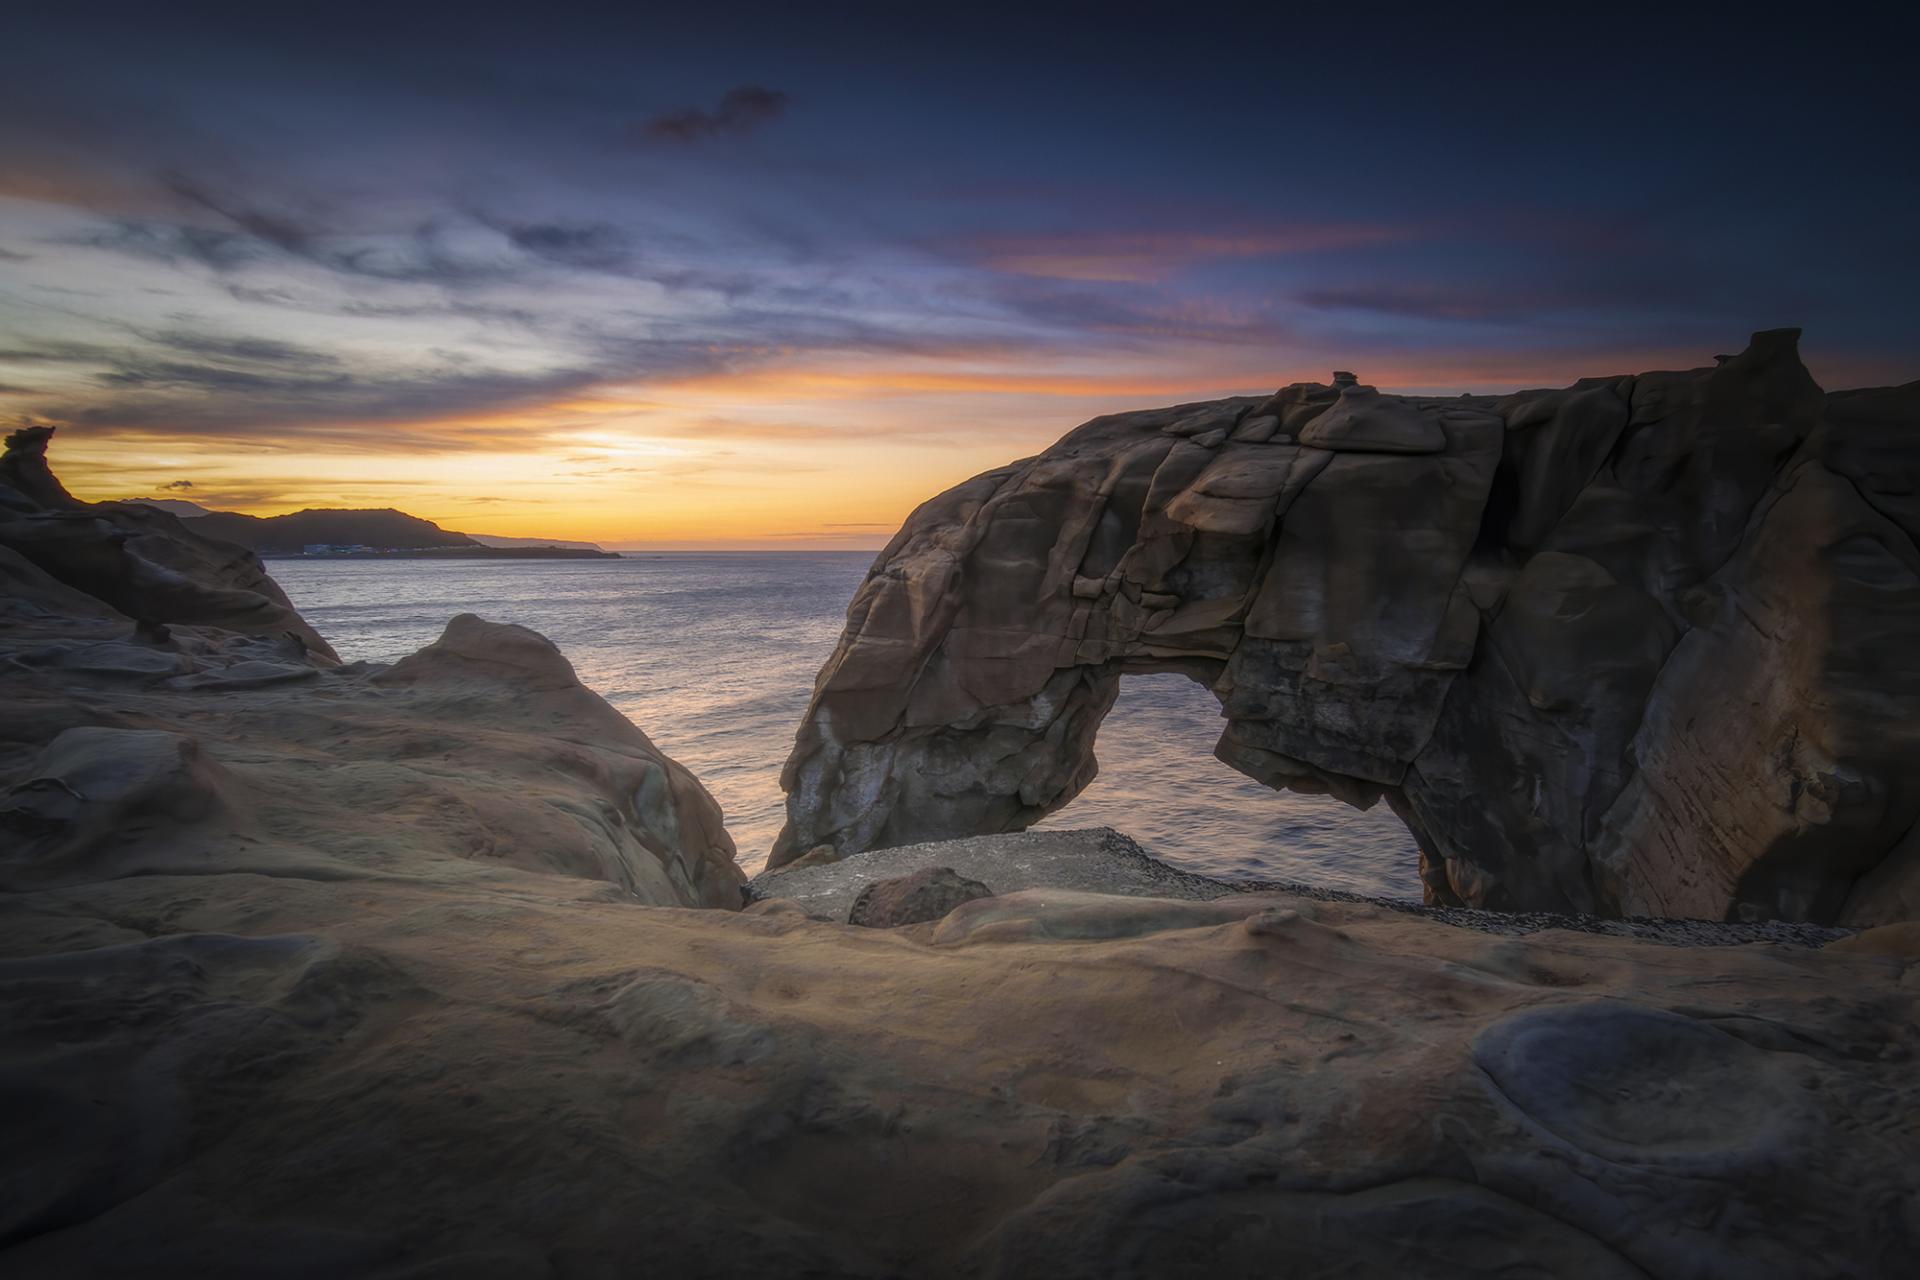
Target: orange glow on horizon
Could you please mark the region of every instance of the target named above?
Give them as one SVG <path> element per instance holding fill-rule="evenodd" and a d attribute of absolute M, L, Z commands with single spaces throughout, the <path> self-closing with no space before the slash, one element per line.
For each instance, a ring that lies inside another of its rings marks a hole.
<path fill-rule="evenodd" d="M 294 429 L 263 441 L 79 426 L 62 428 L 52 461 L 71 490 L 85 499 L 180 496 L 219 509 L 269 516 L 312 506 L 395 507 L 463 532 L 583 540 L 631 548 L 879 547 L 917 504 L 967 477 L 1041 450 L 1075 425 L 1101 413 L 1270 390 L 1291 380 L 1327 378 L 1327 371 L 1295 368 L 1261 374 L 1253 352 L 1169 350 L 1137 368 L 1115 357 L 1048 366 L 919 357 L 860 366 L 796 365 L 576 392 L 527 408 L 432 421 L 341 429 L 343 439 Z M 1393 367 L 1359 370 L 1363 380 L 1388 389 L 1429 391 L 1565 385 L 1574 372 L 1461 353 Z M 1588 373 L 1689 366 L 1668 353 L 1637 352 L 1581 361 Z"/>

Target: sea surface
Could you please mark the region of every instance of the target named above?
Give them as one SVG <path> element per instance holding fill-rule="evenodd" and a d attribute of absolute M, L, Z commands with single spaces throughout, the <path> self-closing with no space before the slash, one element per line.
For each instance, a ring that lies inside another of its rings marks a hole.
<path fill-rule="evenodd" d="M 699 778 L 720 801 L 746 871 L 759 871 L 784 818 L 778 778 L 818 672 L 837 640 L 847 606 L 872 559 L 872 553 L 637 553 L 621 560 L 574 561 L 272 560 L 267 566 L 297 606 L 345 658 L 391 662 L 437 638 L 449 617 L 462 612 L 533 627 L 557 642 L 584 680 Z M 1417 853 L 1409 832 L 1384 804 L 1363 813 L 1331 799 L 1272 792 L 1232 771 L 1210 754 L 1224 724 L 1211 693 L 1180 675 L 1129 676 L 1095 743 L 1100 775 L 1079 798 L 1041 825 L 1056 828 L 1108 825 L 1129 833 L 1160 858 L 1219 877 L 1295 880 L 1376 895 L 1418 898 Z"/>

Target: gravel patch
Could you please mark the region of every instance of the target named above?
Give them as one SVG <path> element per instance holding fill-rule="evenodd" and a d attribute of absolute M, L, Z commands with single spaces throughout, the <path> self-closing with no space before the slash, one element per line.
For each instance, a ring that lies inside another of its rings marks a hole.
<path fill-rule="evenodd" d="M 1735 945 L 1764 942 L 1815 948 L 1851 934 L 1853 930 L 1790 922 L 1731 922 L 1682 919 L 1616 918 L 1536 912 L 1512 913 L 1425 905 L 1408 900 L 1370 896 L 1287 881 L 1220 880 L 1179 869 L 1148 854 L 1135 840 L 1108 827 L 1078 830 L 1007 833 L 870 850 L 829 865 L 763 872 L 748 883 L 751 899 L 782 898 L 797 901 L 808 913 L 843 921 L 863 886 L 935 866 L 948 866 L 961 875 L 984 882 L 998 894 L 1042 887 L 1131 896 L 1207 900 L 1239 893 L 1286 893 L 1315 900 L 1369 904 L 1491 934 L 1520 935 L 1555 929 L 1646 939 L 1674 946 Z"/>

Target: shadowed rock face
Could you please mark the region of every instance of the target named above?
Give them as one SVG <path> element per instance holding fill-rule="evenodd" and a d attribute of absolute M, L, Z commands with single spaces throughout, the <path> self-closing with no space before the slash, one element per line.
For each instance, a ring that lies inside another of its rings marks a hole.
<path fill-rule="evenodd" d="M 300 617 L 251 551 L 195 533 L 175 516 L 138 503 L 85 503 L 71 497 L 50 470 L 45 456 L 55 429 L 29 426 L 7 436 L 0 460 L 0 568 L 11 586 L 25 590 L 23 561 L 64 586 L 148 628 L 170 624 L 209 626 L 241 634 L 291 642 L 293 657 L 337 662 L 333 648 Z M 47 611 L 58 617 L 73 611 L 56 607 Z"/>
<path fill-rule="evenodd" d="M 1100 417 L 1040 455 L 967 481 L 919 508 L 875 563 L 817 688 L 784 775 L 789 816 L 771 865 L 824 842 L 846 851 L 1025 827 L 1071 800 L 1095 775 L 1094 734 L 1126 673 L 1180 671 L 1211 688 L 1227 721 L 1216 755 L 1272 787 L 1330 793 L 1362 808 L 1387 798 L 1418 838 L 1429 900 L 1500 908 L 1873 922 L 1919 915 L 1920 717 L 1920 500 L 1920 385 L 1825 395 L 1798 360 L 1796 330 L 1778 330 L 1714 368 L 1584 380 L 1564 390 L 1450 399 L 1384 396 L 1363 385 L 1293 384 L 1265 401 L 1246 398 Z"/>

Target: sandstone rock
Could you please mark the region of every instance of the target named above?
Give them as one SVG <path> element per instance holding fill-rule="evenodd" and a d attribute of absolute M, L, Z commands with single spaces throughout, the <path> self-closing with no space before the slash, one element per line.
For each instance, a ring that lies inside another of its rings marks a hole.
<path fill-rule="evenodd" d="M 821 844 L 815 846 L 801 857 L 793 861 L 790 865 L 795 868 L 829 865 L 840 860 L 840 854 L 832 844 Z"/>
<path fill-rule="evenodd" d="M 136 624 L 197 624 L 250 635 L 295 638 L 303 652 L 322 664 L 338 662 L 330 646 L 300 617 L 251 551 L 196 534 L 177 517 L 137 503 L 86 504 L 72 498 L 53 476 L 45 457 L 55 429 L 35 426 L 9 434 L 0 463 L 0 549 L 19 556 L 70 589 L 93 598 Z"/>
<path fill-rule="evenodd" d="M 931 930 L 863 930 L 795 915 L 645 908 L 552 870 L 505 866 L 483 876 L 455 861 L 398 850 L 386 875 L 349 881 L 263 875 L 155 875 L 0 894 L 0 1078 L 9 1124 L 0 1152 L 0 1269 L 11 1280 L 122 1273 L 239 1276 L 285 1272 L 383 1277 L 630 1273 L 637 1258 L 670 1275 L 1267 1275 L 1898 1276 L 1920 1239 L 1910 1213 L 1920 1032 L 1910 957 L 1883 949 L 1675 945 L 1567 932 L 1494 937 L 1362 903 L 1270 898 L 1225 904 L 1031 894 L 972 902 Z M 958 939 L 937 934 L 989 909 L 1006 914 Z"/>
<path fill-rule="evenodd" d="M 941 920 L 964 903 L 992 897 L 993 891 L 983 883 L 960 876 L 949 867 L 940 866 L 928 868 L 900 878 L 876 881 L 865 886 L 854 901 L 848 915 L 848 924 L 870 928 L 889 928 Z"/>
<path fill-rule="evenodd" d="M 1206 900 L 1161 899 L 1038 888 L 996 897 L 959 905 L 943 918 L 931 941 L 944 947 L 985 942 L 1032 941 L 1079 941 L 1143 937 L 1166 932 L 1247 920 L 1273 909 L 1275 899 L 1251 895 L 1237 895 Z"/>
<path fill-rule="evenodd" d="M 1266 784 L 1395 806 L 1422 845 L 1422 878 L 1433 901 L 1515 909 L 1876 922 L 1920 911 L 1920 785 L 1920 551 L 1920 385 L 1824 395 L 1797 359 L 1794 331 L 1772 331 L 1718 367 L 1586 380 L 1564 390 L 1441 399 L 1382 395 L 1341 371 L 1332 385 L 1297 384 L 1266 398 L 1116 415 L 1086 423 L 1036 458 L 984 475 L 923 506 L 895 538 L 856 597 L 784 772 L 789 818 L 770 865 L 826 840 L 846 852 L 1026 826 L 1070 801 L 1094 774 L 1093 735 L 1128 672 L 1181 671 L 1215 692 L 1227 721 L 1215 754 Z"/>
<path fill-rule="evenodd" d="M 739 908 L 743 881 L 717 805 L 695 779 L 580 681 L 563 655 L 538 633 L 462 614 L 436 642 L 391 667 L 340 664 L 248 552 L 197 536 L 173 516 L 134 504 L 82 504 L 65 495 L 45 463 L 46 432 L 17 433 L 0 473 L 0 699 L 0 883 L 16 888 L 108 883 L 146 876 L 260 876 L 345 883 L 389 875 L 396 865 L 448 864 L 473 877 L 524 867 L 601 884 L 624 901 Z"/>
<path fill-rule="evenodd" d="M 1437 413 L 1413 407 L 1395 397 L 1383 397 L 1371 388 L 1346 385 L 1332 408 L 1314 418 L 1298 435 L 1302 445 L 1335 451 L 1420 454 L 1443 452 L 1448 444 Z"/>
<path fill-rule="evenodd" d="M 7 435 L 4 440 L 4 453 L 0 453 L 0 506 L 24 512 L 78 508 L 84 505 L 68 493 L 53 474 L 46 456 L 56 429 L 50 426 L 25 426 Z"/>
<path fill-rule="evenodd" d="M 8 834 L 7 849 L 0 857 L 0 874 L 14 884 L 78 875 L 90 878 L 111 874 L 129 846 L 144 845 L 147 856 L 161 841 L 198 844 L 237 821 L 241 784 L 232 772 L 208 756 L 197 741 L 182 734 L 157 730 L 84 727 L 62 731 L 0 799 L 0 831 Z"/>

